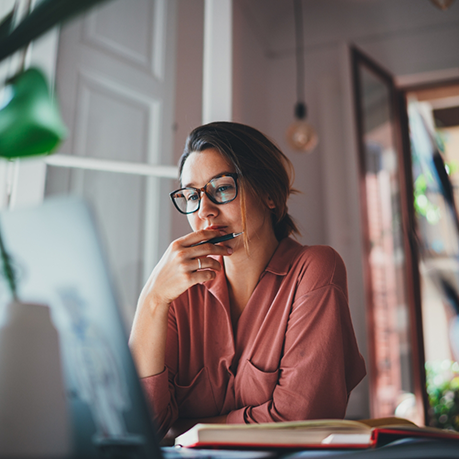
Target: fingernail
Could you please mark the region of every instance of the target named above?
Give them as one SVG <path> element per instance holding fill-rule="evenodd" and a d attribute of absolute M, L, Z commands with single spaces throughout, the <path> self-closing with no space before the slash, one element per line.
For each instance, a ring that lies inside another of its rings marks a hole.
<path fill-rule="evenodd" d="M 232 254 L 233 253 L 233 249 L 229 247 L 228 249 L 227 247 L 227 250 L 228 254 Z"/>

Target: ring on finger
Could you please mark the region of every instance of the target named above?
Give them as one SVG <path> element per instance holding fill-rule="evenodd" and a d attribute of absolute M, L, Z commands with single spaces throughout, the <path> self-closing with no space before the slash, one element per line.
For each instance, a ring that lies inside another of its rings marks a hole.
<path fill-rule="evenodd" d="M 200 258 L 197 258 L 198 264 L 198 270 L 202 269 L 202 265 L 201 260 Z"/>

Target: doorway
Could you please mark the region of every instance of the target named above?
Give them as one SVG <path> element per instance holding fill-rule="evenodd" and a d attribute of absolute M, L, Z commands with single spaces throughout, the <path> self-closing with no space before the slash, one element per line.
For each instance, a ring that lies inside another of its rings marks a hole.
<path fill-rule="evenodd" d="M 360 195 L 363 232 L 368 347 L 369 351 L 369 379 L 371 416 L 375 418 L 393 416 L 404 417 L 422 425 L 426 417 L 426 401 L 423 344 L 419 319 L 419 289 L 417 260 L 412 238 L 412 201 L 410 192 L 409 169 L 403 153 L 402 119 L 400 115 L 400 102 L 392 75 L 358 49 L 352 48 L 353 75 L 359 154 Z"/>
<path fill-rule="evenodd" d="M 452 317 L 459 313 L 459 302 L 452 306 L 439 282 L 439 272 L 455 286 L 459 284 L 459 224 L 452 219 L 452 213 L 432 176 L 433 152 L 438 150 L 443 160 L 457 201 L 459 197 L 459 81 L 449 81 L 421 86 L 398 88 L 392 75 L 358 49 L 352 48 L 355 106 L 358 131 L 361 206 L 364 235 L 368 336 L 371 361 L 369 365 L 371 417 L 395 416 L 407 417 L 419 424 L 459 430 L 459 365 L 451 345 L 449 330 Z"/>
<path fill-rule="evenodd" d="M 456 220 L 441 189 L 432 174 L 432 168 L 425 162 L 431 160 L 432 151 L 425 150 L 436 148 L 444 161 L 446 172 L 451 182 L 455 203 L 459 198 L 459 81 L 450 81 L 431 85 L 404 89 L 405 105 L 410 127 L 410 155 L 413 184 L 413 204 L 420 257 L 419 264 L 422 324 L 422 333 L 424 344 L 426 383 L 428 402 L 428 424 L 435 427 L 459 430 L 459 371 L 458 356 L 451 344 L 450 325 L 453 319 L 459 312 L 459 305 L 451 301 L 445 289 L 445 280 L 456 291 L 459 284 L 459 234 Z M 431 136 L 433 145 L 423 136 L 424 132 Z"/>

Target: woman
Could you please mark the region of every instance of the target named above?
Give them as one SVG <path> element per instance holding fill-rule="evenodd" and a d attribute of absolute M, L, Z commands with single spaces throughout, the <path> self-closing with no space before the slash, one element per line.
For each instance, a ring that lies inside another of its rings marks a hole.
<path fill-rule="evenodd" d="M 258 131 L 245 125 L 226 122 L 216 122 L 196 128 L 189 136 L 179 165 L 181 189 L 170 194 L 176 208 L 187 217 L 193 232 L 173 242 L 153 271 L 140 296 L 130 339 L 131 348 L 158 426 L 163 434 L 175 425 L 176 433 L 200 422 L 252 423 L 322 418 L 343 418 L 351 391 L 365 375 L 365 364 L 358 350 L 348 308 L 345 265 L 337 253 L 327 246 L 302 246 L 288 236 L 299 232 L 287 211 L 287 199 L 292 191 L 289 173 L 290 163 L 277 147 Z M 241 236 L 216 244 L 204 242 L 216 236 L 243 232 Z"/>

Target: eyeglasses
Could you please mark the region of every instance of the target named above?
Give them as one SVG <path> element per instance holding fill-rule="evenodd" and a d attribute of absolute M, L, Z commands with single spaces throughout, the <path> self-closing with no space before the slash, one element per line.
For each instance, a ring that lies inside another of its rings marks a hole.
<path fill-rule="evenodd" d="M 214 178 L 201 188 L 188 187 L 179 189 L 169 194 L 177 210 L 183 214 L 188 214 L 193 213 L 199 210 L 203 191 L 209 199 L 215 204 L 219 205 L 228 203 L 234 200 L 237 196 L 238 189 L 237 184 L 237 173 L 227 173 Z"/>

